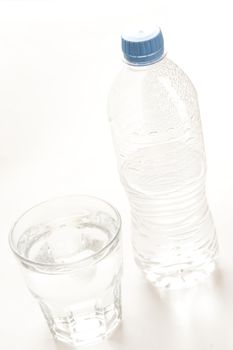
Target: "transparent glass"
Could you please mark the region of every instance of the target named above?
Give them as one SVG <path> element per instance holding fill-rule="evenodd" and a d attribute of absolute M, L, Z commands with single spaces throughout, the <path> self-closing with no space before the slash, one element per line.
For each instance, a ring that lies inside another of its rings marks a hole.
<path fill-rule="evenodd" d="M 120 232 L 121 228 L 121 220 L 118 212 L 111 205 L 97 198 L 86 196 L 69 196 L 41 203 L 31 209 L 21 216 L 15 224 L 9 236 L 10 245 L 20 264 L 28 287 L 32 294 L 38 301 L 50 329 L 54 337 L 59 340 L 74 345 L 90 344 L 107 337 L 114 331 L 121 319 L 121 288 L 122 258 Z"/>
<path fill-rule="evenodd" d="M 207 203 L 205 191 L 206 162 L 197 94 L 193 85 L 185 73 L 174 63 L 166 57 L 149 66 L 139 67 L 126 65 L 116 78 L 109 95 L 108 110 L 121 180 L 129 199 L 132 217 L 132 240 L 136 262 L 145 274 L 147 278 L 157 286 L 164 288 L 178 288 L 192 286 L 206 278 L 214 268 L 214 262 L 217 252 L 217 243 L 215 230 L 210 210 Z"/>

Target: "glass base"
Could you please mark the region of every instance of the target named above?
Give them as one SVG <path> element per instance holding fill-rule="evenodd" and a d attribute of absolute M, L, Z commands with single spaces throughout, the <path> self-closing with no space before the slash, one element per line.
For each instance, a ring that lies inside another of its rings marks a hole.
<path fill-rule="evenodd" d="M 56 306 L 40 301 L 40 305 L 49 327 L 52 334 L 55 339 L 62 342 L 73 346 L 94 344 L 110 337 L 119 324 L 121 320 L 120 286 L 114 290 L 114 302 L 111 301 L 112 293 L 106 293 L 104 300 L 100 299 L 90 300 L 83 303 L 66 307 Z"/>
<path fill-rule="evenodd" d="M 80 345 L 89 345 L 97 343 L 105 339 L 110 337 L 121 321 L 121 317 L 117 314 L 116 310 L 112 310 L 106 311 L 103 315 L 91 314 L 83 318 L 74 314 L 72 315 L 73 320 L 69 322 L 64 322 L 63 327 L 66 326 L 67 330 L 61 330 L 61 328 L 58 329 L 55 325 L 50 329 L 55 339 L 62 342 L 75 346 Z"/>

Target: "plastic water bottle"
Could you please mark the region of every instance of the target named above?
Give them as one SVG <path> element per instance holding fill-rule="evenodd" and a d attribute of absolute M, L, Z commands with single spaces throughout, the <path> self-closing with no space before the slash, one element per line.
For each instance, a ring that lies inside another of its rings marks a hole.
<path fill-rule="evenodd" d="M 177 65 L 167 58 L 164 52 L 163 36 L 161 29 L 157 28 L 151 32 L 139 31 L 135 34 L 122 35 L 122 47 L 125 66 L 117 77 L 110 92 L 108 104 L 108 110 L 117 157 L 121 181 L 127 193 L 131 207 L 132 223 L 132 241 L 136 263 L 144 273 L 147 279 L 157 286 L 164 288 L 177 288 L 193 286 L 202 280 L 212 272 L 215 265 L 214 261 L 217 253 L 217 243 L 215 229 L 206 198 L 205 189 L 206 166 L 201 124 L 196 90 L 188 77 Z"/>

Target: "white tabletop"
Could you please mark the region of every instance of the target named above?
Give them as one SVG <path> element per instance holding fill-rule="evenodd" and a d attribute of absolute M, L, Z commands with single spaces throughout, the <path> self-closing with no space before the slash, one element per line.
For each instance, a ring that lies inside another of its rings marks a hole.
<path fill-rule="evenodd" d="M 78 6 L 72 1 L 18 1 L 0 1 L 0 208 L 1 212 L 0 257 L 0 348 L 6 350 L 65 350 L 66 346 L 54 342 L 39 308 L 27 290 L 17 264 L 8 246 L 7 235 L 14 221 L 23 211 L 40 201 L 65 194 L 80 193 L 92 194 L 107 200 L 119 209 L 123 219 L 124 253 L 124 272 L 122 293 L 123 323 L 109 340 L 93 347 L 93 350 L 198 350 L 232 350 L 233 346 L 233 217 L 232 213 L 233 181 L 232 148 L 233 110 L 231 81 L 233 75 L 231 41 L 231 12 L 225 3 L 224 17 L 211 1 L 212 18 L 209 14 L 209 7 L 201 1 L 195 1 L 195 9 L 185 1 L 148 1 L 147 7 L 148 17 L 157 12 L 155 20 L 164 30 L 169 56 L 186 70 L 195 84 L 199 93 L 208 163 L 207 185 L 209 202 L 214 216 L 220 247 L 220 255 L 216 272 L 205 282 L 194 288 L 179 291 L 163 292 L 153 289 L 143 278 L 134 263 L 130 246 L 130 216 L 128 203 L 118 177 L 106 112 L 106 100 L 109 87 L 120 66 L 120 52 L 119 33 L 128 20 L 135 22 L 140 13 L 137 0 L 127 5 L 127 17 L 119 15 L 123 1 L 119 3 L 116 14 L 107 1 L 100 0 L 95 8 L 97 14 L 90 16 L 87 3 L 83 17 Z M 215 20 L 220 17 L 222 31 L 213 33 Z M 107 6 L 110 16 L 100 14 Z M 130 16 L 134 3 L 137 16 Z M 140 20 L 148 20 L 144 9 Z M 185 17 L 180 8 L 187 12 Z"/>

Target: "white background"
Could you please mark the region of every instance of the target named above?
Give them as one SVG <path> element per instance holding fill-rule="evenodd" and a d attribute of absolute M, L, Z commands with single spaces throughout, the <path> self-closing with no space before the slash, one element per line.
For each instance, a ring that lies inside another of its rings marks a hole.
<path fill-rule="evenodd" d="M 233 29 L 231 1 L 198 0 L 90 1 L 32 1 L 0 1 L 0 240 L 0 350 L 63 350 L 67 348 L 53 341 L 38 307 L 27 290 L 16 262 L 8 247 L 7 236 L 14 221 L 24 210 L 40 201 L 64 194 L 83 193 L 99 196 L 109 201 L 119 209 L 123 219 L 123 232 L 125 243 L 125 273 L 123 281 L 123 323 L 111 339 L 93 348 L 104 350 L 113 349 L 146 350 L 233 350 L 233 213 L 232 209 L 233 189 L 233 139 L 232 135 L 233 123 L 233 44 L 232 39 Z M 124 26 L 136 23 L 156 23 L 163 29 L 168 56 L 181 66 L 194 82 L 199 94 L 208 163 L 207 189 L 210 204 L 214 217 L 220 244 L 220 257 L 216 273 L 205 283 L 189 290 L 166 293 L 153 290 L 144 280 L 134 265 L 129 244 L 129 207 L 122 188 L 119 182 L 106 112 L 106 99 L 110 85 L 121 66 L 120 34 Z"/>

